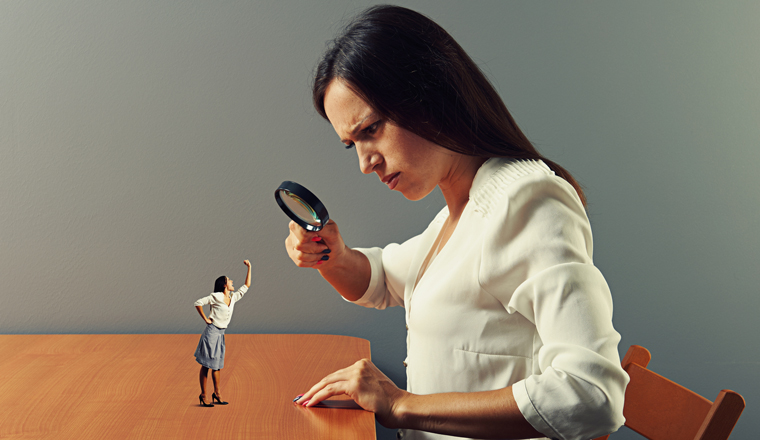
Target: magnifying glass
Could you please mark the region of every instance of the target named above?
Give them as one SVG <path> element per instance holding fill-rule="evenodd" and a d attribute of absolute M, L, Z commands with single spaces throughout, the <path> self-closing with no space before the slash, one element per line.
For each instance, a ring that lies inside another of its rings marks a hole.
<path fill-rule="evenodd" d="M 314 194 L 304 187 L 292 181 L 284 181 L 275 192 L 275 198 L 279 206 L 285 213 L 289 217 L 299 225 L 309 231 L 320 231 L 329 219 L 328 212 L 322 203 Z"/>

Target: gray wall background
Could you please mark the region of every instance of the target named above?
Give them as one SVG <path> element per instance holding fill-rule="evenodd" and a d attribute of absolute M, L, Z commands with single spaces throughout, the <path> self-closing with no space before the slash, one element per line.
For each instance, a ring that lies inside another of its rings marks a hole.
<path fill-rule="evenodd" d="M 371 340 L 374 361 L 403 388 L 404 326 L 402 310 L 370 311 L 343 302 L 314 271 L 294 267 L 283 248 L 288 222 L 273 200 L 273 191 L 282 180 L 297 180 L 320 196 L 351 246 L 373 246 L 405 239 L 421 231 L 444 203 L 438 192 L 419 202 L 410 202 L 359 171 L 355 152 L 344 150 L 333 130 L 310 107 L 309 76 L 326 43 L 347 19 L 372 2 L 344 0 L 319 2 L 225 1 L 115 1 L 73 0 L 46 2 L 0 1 L 0 333 L 200 333 L 202 324 L 191 303 L 211 291 L 215 277 L 226 274 L 242 285 L 245 257 L 254 263 L 253 291 L 237 306 L 230 333 L 319 333 L 353 335 Z M 653 352 L 652 369 L 712 399 L 724 387 L 740 392 L 749 404 L 732 438 L 753 438 L 760 429 L 758 371 L 760 224 L 760 147 L 760 3 L 749 1 L 536 2 L 532 1 L 466 2 L 421 0 L 398 2 L 431 16 L 454 36 L 492 79 L 519 124 L 545 155 L 567 167 L 586 188 L 595 240 L 595 260 L 611 286 L 615 304 L 615 325 L 622 335 L 621 356 L 632 343 L 647 346 Z M 390 430 L 379 429 L 379 438 L 390 438 Z"/>

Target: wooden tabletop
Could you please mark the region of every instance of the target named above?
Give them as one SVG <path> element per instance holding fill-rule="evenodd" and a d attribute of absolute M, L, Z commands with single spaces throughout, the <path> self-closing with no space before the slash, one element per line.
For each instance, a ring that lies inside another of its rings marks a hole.
<path fill-rule="evenodd" d="M 226 335 L 227 354 L 221 374 L 221 394 L 230 405 L 207 408 L 199 406 L 199 366 L 193 356 L 200 334 L 194 335 L 0 335 L 0 368 L 3 377 L 0 384 L 0 438 L 26 439 L 193 439 L 376 439 L 374 415 L 359 408 L 351 401 L 333 402 L 333 408 L 306 408 L 293 404 L 292 399 L 305 391 L 327 374 L 370 356 L 369 342 L 358 338 L 324 335 Z M 213 381 L 208 377 L 207 402 L 213 391 Z"/>

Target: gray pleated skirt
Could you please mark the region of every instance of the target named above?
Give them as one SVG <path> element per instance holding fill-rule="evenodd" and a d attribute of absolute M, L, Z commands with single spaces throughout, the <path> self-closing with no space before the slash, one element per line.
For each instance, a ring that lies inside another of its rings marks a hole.
<path fill-rule="evenodd" d="M 196 361 L 203 366 L 213 370 L 218 370 L 222 369 L 224 365 L 225 349 L 225 342 L 224 335 L 225 329 L 220 329 L 212 324 L 208 324 L 201 336 L 195 352 Z"/>

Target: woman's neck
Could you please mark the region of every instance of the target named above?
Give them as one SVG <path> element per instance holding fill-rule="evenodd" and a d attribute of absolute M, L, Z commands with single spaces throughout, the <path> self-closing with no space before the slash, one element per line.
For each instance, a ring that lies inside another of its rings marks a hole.
<path fill-rule="evenodd" d="M 456 223 L 461 215 L 469 199 L 469 193 L 476 174 L 478 170 L 487 158 L 468 156 L 461 155 L 452 168 L 452 170 L 447 178 L 439 184 L 441 190 L 448 207 L 450 220 Z"/>

